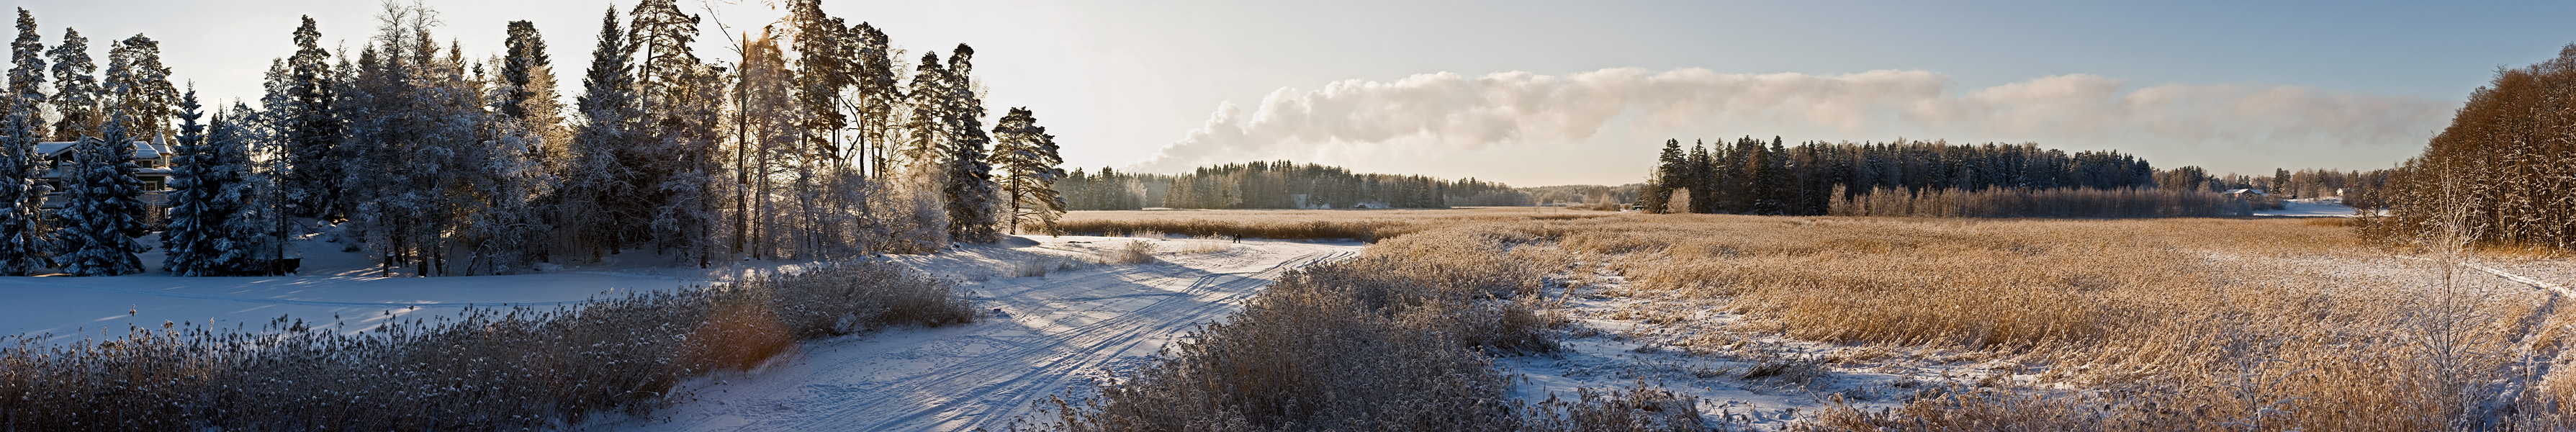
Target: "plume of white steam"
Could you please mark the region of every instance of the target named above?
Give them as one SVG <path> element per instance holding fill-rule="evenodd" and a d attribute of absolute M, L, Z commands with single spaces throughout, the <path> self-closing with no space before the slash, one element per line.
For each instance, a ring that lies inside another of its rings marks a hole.
<path fill-rule="evenodd" d="M 1652 132 L 1689 127 L 1752 125 L 1767 129 L 1742 132 L 1766 135 L 1786 126 L 1889 137 L 1908 131 L 2070 144 L 2064 141 L 2170 142 L 2200 144 L 2260 144 L 2282 140 L 2354 144 L 2418 144 L 2446 121 L 2454 104 L 2417 98 L 2334 92 L 2294 86 L 2165 84 L 2128 90 L 2120 80 L 2085 74 L 2051 76 L 1953 94 L 1948 77 L 1925 71 L 1884 70 L 1842 75 L 1774 74 L 1723 74 L 1696 68 L 1657 72 L 1623 67 L 1557 77 L 1512 71 L 1471 78 L 1449 73 L 1421 74 L 1393 82 L 1354 80 L 1331 83 L 1314 92 L 1283 88 L 1270 94 L 1249 115 L 1230 103 L 1221 106 L 1204 125 L 1134 167 L 1151 171 L 1172 171 L 1212 163 L 1285 158 L 1330 163 L 1343 159 L 1421 154 L 1433 150 L 1474 150 L 1500 145 L 1536 145 L 1545 149 L 1575 150 L 1611 125 Z"/>

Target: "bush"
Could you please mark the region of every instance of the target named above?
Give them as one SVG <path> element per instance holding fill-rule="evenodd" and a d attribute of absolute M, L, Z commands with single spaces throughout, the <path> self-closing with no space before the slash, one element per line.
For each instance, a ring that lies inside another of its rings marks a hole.
<path fill-rule="evenodd" d="M 0 352 L 0 407 L 0 430 L 492 430 L 545 428 L 611 412 L 644 413 L 659 405 L 680 381 L 719 370 L 751 368 L 792 347 L 795 340 L 856 333 L 894 325 L 941 325 L 971 321 L 973 309 L 946 283 L 889 262 L 830 263 L 801 272 L 755 277 L 712 287 L 601 300 L 570 309 L 471 309 L 452 319 L 396 321 L 352 336 L 281 318 L 257 332 L 166 324 L 160 329 L 135 329 L 121 339 L 59 346 L 42 345 L 43 336 L 14 337 Z"/>

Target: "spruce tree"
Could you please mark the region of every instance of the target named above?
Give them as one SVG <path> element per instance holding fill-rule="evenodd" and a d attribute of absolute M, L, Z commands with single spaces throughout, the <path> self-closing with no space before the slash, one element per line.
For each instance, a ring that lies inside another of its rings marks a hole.
<path fill-rule="evenodd" d="M 41 206 L 50 189 L 39 179 L 46 170 L 40 163 L 34 146 L 42 138 L 33 119 L 37 116 L 33 100 L 22 94 L 4 96 L 15 100 L 10 104 L 13 108 L 0 126 L 0 276 L 23 276 L 47 266 L 46 238 L 41 218 L 45 216 Z"/>
<path fill-rule="evenodd" d="M 980 124 L 984 109 L 972 86 L 971 73 L 972 48 L 961 43 L 950 56 L 943 90 L 950 95 L 945 98 L 948 145 L 941 162 L 947 173 L 941 191 L 950 217 L 949 234 L 954 241 L 980 243 L 998 241 L 995 201 L 997 189 L 991 175 L 992 167 L 986 153 L 991 140 Z"/>
<path fill-rule="evenodd" d="M 220 235 L 224 215 L 214 207 L 219 192 L 226 185 L 218 176 L 214 158 L 208 154 L 204 125 L 200 124 L 201 108 L 192 89 L 183 96 L 178 116 L 180 121 L 172 163 L 173 172 L 169 182 L 169 218 L 161 239 L 165 253 L 164 270 L 177 276 L 208 276 L 207 261 L 213 254 L 211 238 Z"/>
<path fill-rule="evenodd" d="M 267 161 L 268 168 L 262 168 L 248 156 L 255 151 L 271 155 L 284 154 L 285 148 L 254 150 L 255 142 L 267 142 L 269 146 L 284 146 L 288 143 L 263 140 L 250 130 L 262 123 L 286 121 L 280 118 L 265 116 L 237 102 L 230 110 L 216 114 L 200 155 L 211 168 L 209 177 L 223 186 L 212 189 L 210 209 L 222 216 L 208 219 L 218 223 L 205 244 L 210 255 L 201 260 L 202 268 L 217 274 L 252 276 L 275 275 L 292 271 L 273 264 L 290 254 L 281 226 L 286 220 L 287 205 L 279 190 L 283 171 L 278 158 Z"/>
<path fill-rule="evenodd" d="M 45 98 L 41 88 L 46 80 L 44 47 L 37 32 L 37 25 L 30 12 L 23 8 L 18 8 L 17 36 L 11 45 L 12 66 L 7 73 L 8 93 L 6 97 L 9 106 L 0 108 L 13 113 L 22 109 L 39 115 L 31 116 L 30 121 L 38 123 L 32 126 L 39 130 L 43 129 L 40 106 Z"/>
<path fill-rule="evenodd" d="M 632 181 L 638 174 L 621 159 L 636 142 L 637 126 L 644 118 L 635 90 L 637 85 L 631 60 L 632 45 L 626 43 L 616 10 L 612 7 L 605 12 L 597 46 L 583 81 L 584 93 L 576 98 L 576 107 L 583 119 L 575 127 L 570 158 L 561 169 L 562 191 L 554 219 L 556 242 L 572 253 L 555 255 L 568 258 L 580 253 L 595 261 L 627 244 L 629 229 L 647 222 L 649 216 L 632 210 L 637 192 Z"/>
<path fill-rule="evenodd" d="M 296 216 L 337 220 L 340 216 L 340 169 L 343 163 L 334 149 L 342 138 L 344 122 L 334 110 L 337 89 L 343 84 L 330 63 L 331 53 L 319 46 L 321 35 L 315 20 L 306 15 L 291 37 L 298 50 L 274 70 L 269 91 L 271 99 L 266 104 L 285 150 L 286 170 L 282 179 L 288 212 Z"/>
<path fill-rule="evenodd" d="M 1677 139 L 1668 139 L 1658 157 L 1658 161 L 1652 176 L 1642 189 L 1638 202 L 1643 207 L 1643 211 L 1650 213 L 1670 213 L 1669 200 L 1674 190 L 1684 183 L 1680 181 L 1688 171 L 1684 154 Z"/>
<path fill-rule="evenodd" d="M 99 136 L 83 138 L 72 151 L 73 163 L 66 167 L 64 205 L 58 212 L 63 222 L 58 251 L 63 271 L 76 276 L 110 276 L 139 273 L 144 270 L 136 254 L 147 250 L 135 239 L 143 234 L 143 205 L 139 199 L 140 187 L 131 158 L 134 152 L 133 140 L 125 134 L 125 118 L 113 118 L 102 127 Z"/>
<path fill-rule="evenodd" d="M 99 132 L 98 127 L 103 119 L 100 113 L 98 80 L 94 75 L 97 69 L 88 51 L 87 39 L 71 28 L 66 28 L 62 43 L 48 51 L 55 83 L 55 92 L 49 101 L 58 114 L 52 135 L 55 140 L 67 141 L 76 140 L 95 135 Z"/>

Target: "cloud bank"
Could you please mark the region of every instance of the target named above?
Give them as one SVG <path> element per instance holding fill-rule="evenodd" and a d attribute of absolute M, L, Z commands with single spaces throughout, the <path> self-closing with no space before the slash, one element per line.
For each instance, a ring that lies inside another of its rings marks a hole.
<path fill-rule="evenodd" d="M 1544 157 L 1549 151 L 1581 151 L 1608 128 L 1629 136 L 1696 130 L 1734 130 L 1733 134 L 1761 135 L 1806 133 L 1893 138 L 1899 135 L 2038 142 L 2059 147 L 2146 142 L 2209 145 L 2263 145 L 2288 141 L 2324 147 L 2359 145 L 2418 145 L 2446 122 L 2456 102 L 2322 90 L 2300 86 L 2167 84 L 2133 88 L 2117 79 L 2085 74 L 2059 75 L 1958 92 L 1947 77 L 1927 71 L 1883 70 L 1841 75 L 1775 74 L 1724 74 L 1693 68 L 1657 72 L 1639 69 L 1610 69 L 1560 76 L 1513 72 L 1471 78 L 1451 73 L 1422 74 L 1391 82 L 1356 80 L 1333 82 L 1314 92 L 1285 88 L 1272 92 L 1250 113 L 1230 103 L 1222 105 L 1203 125 L 1132 168 L 1169 172 L 1207 164 L 1283 158 L 1330 163 L 1510 147 L 1537 150 L 1528 157 Z"/>

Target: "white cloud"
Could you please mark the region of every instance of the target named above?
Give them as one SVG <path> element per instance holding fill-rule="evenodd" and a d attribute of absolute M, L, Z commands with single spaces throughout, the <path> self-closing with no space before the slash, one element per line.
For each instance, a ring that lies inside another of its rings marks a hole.
<path fill-rule="evenodd" d="M 2236 145 L 2299 142 L 2320 145 L 2417 145 L 2448 120 L 2454 102 L 2271 85 L 2158 85 L 2134 88 L 2118 79 L 2084 74 L 2058 75 L 1955 93 L 1948 77 L 1925 71 L 1883 70 L 1841 75 L 1775 74 L 1723 74 L 1697 68 L 1662 71 L 1611 69 L 1561 76 L 1511 72 L 1471 78 L 1451 73 L 1422 74 L 1391 82 L 1356 80 L 1334 82 L 1312 92 L 1286 88 L 1271 93 L 1251 112 L 1228 102 L 1200 128 L 1133 167 L 1153 171 L 1174 171 L 1207 164 L 1284 158 L 1327 163 L 1371 162 L 1461 150 L 1486 150 L 1504 146 L 1537 150 L 1530 157 L 1581 149 L 1607 130 L 1625 136 L 1722 129 L 1762 135 L 1820 132 L 1836 135 L 1886 137 L 1913 134 L 2064 144 L 2106 141 Z"/>

